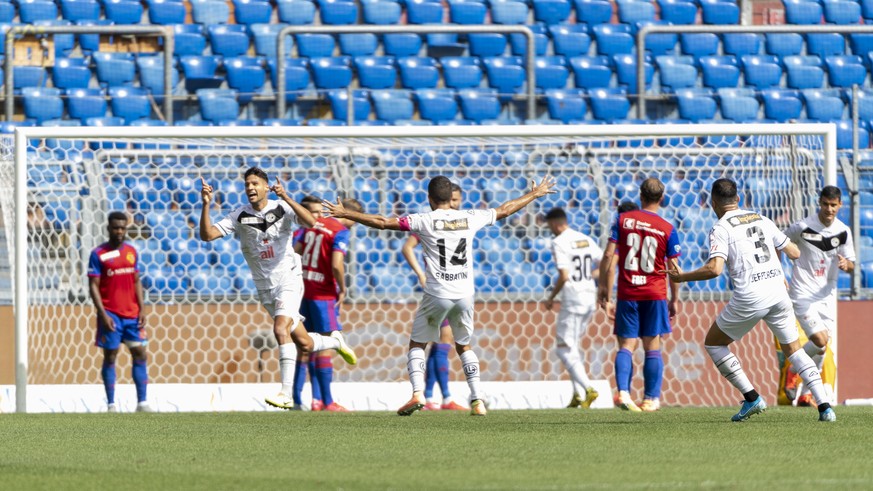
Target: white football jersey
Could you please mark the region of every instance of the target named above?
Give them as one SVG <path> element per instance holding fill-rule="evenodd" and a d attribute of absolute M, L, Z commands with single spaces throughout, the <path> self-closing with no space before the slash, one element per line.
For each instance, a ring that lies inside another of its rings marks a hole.
<path fill-rule="evenodd" d="M 794 263 L 790 285 L 789 294 L 793 301 L 819 301 L 835 295 L 839 271 L 839 260 L 836 256 L 840 255 L 853 262 L 856 258 L 851 232 L 847 225 L 836 218 L 830 226 L 825 227 L 815 213 L 793 224 L 786 231 L 786 235 L 800 247 L 801 255 Z"/>
<path fill-rule="evenodd" d="M 298 220 L 292 208 L 283 201 L 269 200 L 267 206 L 262 211 L 257 211 L 248 204 L 239 207 L 215 224 L 223 236 L 234 233 L 239 240 L 241 251 L 251 271 L 254 282 L 258 290 L 272 289 L 280 285 L 286 284 L 298 277 L 302 277 L 300 257 L 293 249 L 293 233 Z"/>
<path fill-rule="evenodd" d="M 495 224 L 497 212 L 493 209 L 481 210 L 467 210 L 437 209 L 429 212 L 408 215 L 400 219 L 401 229 L 416 233 L 422 246 L 427 280 L 424 291 L 435 297 L 447 299 L 460 299 L 473 296 L 475 292 L 472 242 L 476 232 L 485 226 Z"/>
<path fill-rule="evenodd" d="M 734 286 L 734 291 L 731 302 L 751 308 L 760 309 L 766 308 L 789 298 L 784 283 L 784 274 L 779 257 L 776 251 L 784 248 L 790 243 L 790 239 L 778 229 L 771 220 L 755 212 L 739 209 L 727 212 L 712 228 L 710 234 L 710 259 L 717 257 L 725 259 L 728 272 Z"/>
<path fill-rule="evenodd" d="M 592 276 L 592 272 L 602 258 L 603 251 L 592 238 L 580 232 L 568 228 L 552 240 L 551 246 L 557 270 L 568 270 L 569 277 L 561 292 L 561 308 L 571 313 L 586 313 L 595 306 L 596 286 Z"/>

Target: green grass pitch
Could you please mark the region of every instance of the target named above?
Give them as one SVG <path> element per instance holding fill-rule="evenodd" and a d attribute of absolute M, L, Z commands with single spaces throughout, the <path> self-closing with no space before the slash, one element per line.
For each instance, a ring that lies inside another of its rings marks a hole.
<path fill-rule="evenodd" d="M 775 408 L 744 423 L 730 423 L 733 408 L 666 408 L 655 414 L 635 414 L 611 410 L 492 411 L 486 418 L 473 418 L 464 413 L 421 413 L 405 418 L 388 413 L 358 413 L 340 414 L 297 412 L 277 413 L 7 415 L 0 417 L 0 489 L 292 489 L 443 489 L 447 490 L 696 488 L 719 489 L 872 489 L 873 477 L 873 408 L 837 407 L 838 423 L 818 424 L 813 408 Z"/>

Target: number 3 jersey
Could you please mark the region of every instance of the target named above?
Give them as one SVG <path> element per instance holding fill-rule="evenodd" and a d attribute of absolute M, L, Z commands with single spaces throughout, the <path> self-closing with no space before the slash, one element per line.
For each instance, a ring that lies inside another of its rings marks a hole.
<path fill-rule="evenodd" d="M 613 225 L 609 240 L 617 245 L 619 261 L 619 274 L 617 286 L 617 299 L 622 300 L 642 301 L 667 299 L 667 282 L 665 274 L 658 272 L 665 270 L 665 258 L 674 258 L 679 256 L 681 252 L 678 234 L 671 224 L 656 214 L 645 210 L 635 210 L 618 215 Z"/>
<path fill-rule="evenodd" d="M 603 252 L 592 238 L 580 232 L 568 228 L 552 240 L 552 253 L 558 270 L 565 270 L 569 273 L 569 277 L 561 292 L 561 308 L 567 312 L 580 314 L 590 311 L 595 305 L 596 286 L 592 276 L 592 272 L 596 264 L 601 260 Z"/>
<path fill-rule="evenodd" d="M 447 299 L 459 299 L 471 297 L 475 294 L 474 281 L 474 270 L 472 258 L 472 241 L 477 231 L 484 227 L 496 223 L 496 213 L 495 209 L 479 210 L 466 210 L 438 209 L 426 213 L 412 214 L 399 219 L 401 230 L 416 233 L 422 246 L 427 279 L 425 289 L 426 293 L 435 297 Z"/>
<path fill-rule="evenodd" d="M 785 248 L 790 242 L 789 238 L 777 228 L 771 220 L 755 212 L 739 209 L 726 212 L 710 231 L 710 250 L 709 259 L 719 257 L 725 260 L 734 288 L 732 303 L 758 309 L 769 307 L 788 297 L 780 260 L 776 251 Z"/>
<path fill-rule="evenodd" d="M 339 252 L 346 256 L 349 248 L 349 229 L 333 218 L 320 218 L 312 228 L 299 229 L 295 234 L 295 244 L 299 243 L 303 245 L 302 263 L 304 287 L 304 298 L 312 300 L 334 300 L 338 299 L 337 282 L 345 280 L 334 278 L 332 263 L 333 252 Z"/>

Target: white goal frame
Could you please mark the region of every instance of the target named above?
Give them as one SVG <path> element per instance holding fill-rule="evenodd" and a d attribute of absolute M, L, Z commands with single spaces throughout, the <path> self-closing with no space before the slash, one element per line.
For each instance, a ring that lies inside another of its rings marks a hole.
<path fill-rule="evenodd" d="M 407 138 L 434 138 L 451 143 L 451 138 L 501 137 L 505 138 L 568 137 L 639 137 L 720 136 L 742 134 L 822 136 L 823 140 L 823 178 L 826 185 L 836 185 L 837 165 L 836 126 L 831 123 L 804 124 L 726 124 L 628 125 L 550 125 L 515 126 L 371 127 L 87 127 L 17 127 L 14 136 L 14 271 L 13 294 L 14 300 L 15 406 L 17 412 L 27 412 L 28 336 L 27 217 L 28 190 L 27 159 L 28 140 L 51 138 L 95 140 L 118 138 L 173 138 L 202 139 L 215 138 L 230 139 L 287 138 L 304 140 L 317 137 L 346 139 L 353 145 L 356 138 L 391 140 Z"/>

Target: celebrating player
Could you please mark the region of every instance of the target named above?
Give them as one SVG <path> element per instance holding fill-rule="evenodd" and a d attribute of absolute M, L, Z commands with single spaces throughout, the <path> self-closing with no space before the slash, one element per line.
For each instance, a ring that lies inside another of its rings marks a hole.
<path fill-rule="evenodd" d="M 347 210 L 340 201 L 336 203 L 325 202 L 328 214 L 338 218 L 347 218 L 373 228 L 416 232 L 422 245 L 426 267 L 427 282 L 413 324 L 409 347 L 407 367 L 413 391 L 412 397 L 397 413 L 402 416 L 407 416 L 424 407 L 426 401 L 423 395 L 425 363 L 424 350 L 428 342 L 438 342 L 441 323 L 448 318 L 471 394 L 471 415 L 483 416 L 487 413 L 480 386 L 479 360 L 470 347 L 473 326 L 474 277 L 472 242 L 477 231 L 517 212 L 537 198 L 553 193 L 554 179 L 546 176 L 539 184 L 532 182 L 532 188 L 527 194 L 503 204 L 495 209 L 479 210 L 455 210 L 451 208 L 452 182 L 444 176 L 436 176 L 428 183 L 428 198 L 432 211 L 393 218 L 365 214 Z"/>
<path fill-rule="evenodd" d="M 670 318 L 675 317 L 679 286 L 671 283 L 671 299 L 667 301 L 667 279 L 663 272 L 666 257 L 672 267 L 677 267 L 680 248 L 678 235 L 673 226 L 657 214 L 664 195 L 664 185 L 656 178 L 647 178 L 640 184 L 640 198 L 642 209 L 619 214 L 613 225 L 607 248 L 600 263 L 599 277 L 604 279 L 598 287 L 598 304 L 607 311 L 612 285 L 610 267 L 617 247 L 620 260 L 618 264 L 619 273 L 617 299 L 615 310 L 614 332 L 618 339 L 619 350 L 615 359 L 615 374 L 619 395 L 619 407 L 631 411 L 656 411 L 661 407 L 659 402 L 663 372 L 663 362 L 660 350 L 660 336 L 671 333 Z M 645 383 L 645 398 L 641 406 L 635 405 L 629 393 L 632 369 L 632 358 L 638 338 L 642 338 L 645 355 L 643 370 Z"/>
<path fill-rule="evenodd" d="M 819 211 L 791 225 L 786 231 L 786 235 L 800 248 L 800 258 L 795 261 L 790 282 L 789 294 L 799 323 L 809 339 L 802 347 L 815 363 L 817 370 L 821 371 L 830 331 L 835 330 L 838 271 L 850 272 L 854 269 L 855 253 L 850 229 L 836 215 L 842 205 L 840 189 L 834 186 L 824 186 L 819 195 Z M 825 402 L 816 398 L 817 403 Z"/>
<path fill-rule="evenodd" d="M 573 382 L 574 391 L 569 407 L 579 407 L 588 408 L 597 399 L 598 395 L 586 373 L 579 347 L 580 339 L 587 329 L 596 308 L 595 300 L 596 292 L 595 282 L 599 277 L 598 263 L 604 253 L 592 238 L 569 227 L 565 211 L 561 208 L 554 208 L 546 214 L 547 225 L 554 236 L 551 246 L 559 276 L 544 305 L 547 310 L 552 310 L 555 298 L 561 293 L 561 304 L 556 327 L 556 353 L 570 375 Z M 580 392 L 585 392 L 585 399 L 581 397 Z"/>
<path fill-rule="evenodd" d="M 133 246 L 125 242 L 129 220 L 125 213 L 116 211 L 109 214 L 108 219 L 109 240 L 91 251 L 88 269 L 90 295 L 97 314 L 97 329 L 95 345 L 103 349 L 101 374 L 107 398 L 108 412 L 117 412 L 114 396 L 116 377 L 115 363 L 121 341 L 128 346 L 132 358 L 132 376 L 136 389 L 138 403 L 136 411 L 151 412 L 146 399 L 148 378 L 146 362 L 146 319 L 144 311 L 144 296 L 140 273 L 138 253 Z"/>
<path fill-rule="evenodd" d="M 729 179 L 721 178 L 712 183 L 711 196 L 712 207 L 719 219 L 710 231 L 710 256 L 706 264 L 693 271 L 684 273 L 677 267 L 666 271 L 674 282 L 682 282 L 708 280 L 720 276 L 726 262 L 734 288 L 731 299 L 710 327 L 705 339 L 705 349 L 722 375 L 743 394 L 744 400 L 738 413 L 732 417 L 732 421 L 743 421 L 765 410 L 767 406 L 745 374 L 739 360 L 727 347 L 733 342 L 740 339 L 763 319 L 779 341 L 785 354 L 819 403 L 819 421 L 836 421 L 836 416 L 826 399 L 820 375 L 815 363 L 800 346 L 794 313 L 784 282 L 784 275 L 778 256 L 773 250 L 781 250 L 794 260 L 801 256 L 798 247 L 767 218 L 758 213 L 738 208 L 737 184 Z"/>
<path fill-rule="evenodd" d="M 424 395 L 427 402 L 422 410 L 467 410 L 467 408 L 452 400 L 449 387 L 449 374 L 450 364 L 447 357 L 454 342 L 451 329 L 447 318 L 441 325 L 439 342 L 431 344 L 425 374 L 425 384 Z M 420 241 L 417 235 L 411 234 L 402 247 L 402 254 L 417 276 L 423 290 L 426 286 L 427 278 L 415 255 L 414 250 Z M 459 210 L 462 202 L 462 188 L 453 182 L 450 207 L 455 210 Z M 433 390 L 438 380 L 443 399 L 442 404 L 437 403 L 433 396 Z"/>
<path fill-rule="evenodd" d="M 309 211 L 315 210 L 319 217 L 312 227 L 300 229 L 303 233 L 295 234 L 294 250 L 302 256 L 304 292 L 300 313 L 304 320 L 304 326 L 308 332 L 326 335 L 342 329 L 338 319 L 340 306 L 346 294 L 345 275 L 345 259 L 349 246 L 349 229 L 355 223 L 349 220 L 322 217 L 322 206 L 320 200 L 304 198 Z M 323 351 L 307 358 L 302 354 L 297 362 L 293 397 L 296 405 L 300 405 L 300 393 L 306 378 L 307 364 L 309 367 L 313 390 L 312 411 L 325 410 L 333 412 L 344 412 L 349 411 L 333 400 L 330 386 L 333 378 L 333 367 L 330 351 Z M 344 206 L 355 211 L 363 211 L 361 204 L 356 199 L 344 199 Z"/>
<path fill-rule="evenodd" d="M 242 253 L 251 271 L 261 303 L 273 319 L 273 331 L 279 346 L 281 389 L 278 395 L 266 398 L 265 403 L 283 409 L 292 409 L 295 365 L 298 351 L 301 357 L 327 349 L 335 349 L 349 364 L 356 365 L 356 356 L 338 331 L 333 331 L 330 336 L 311 335 L 306 332 L 299 312 L 303 289 L 302 273 L 300 256 L 294 252 L 292 242 L 293 226 L 299 222 L 310 228 L 317 223 L 308 210 L 289 197 L 279 180 L 271 187 L 266 172 L 254 166 L 244 173 L 245 190 L 249 203 L 237 208 L 213 226 L 209 213 L 209 206 L 213 198 L 213 188 L 202 177 L 200 239 L 209 242 L 233 233 L 239 239 Z M 267 199 L 271 190 L 281 201 Z"/>

